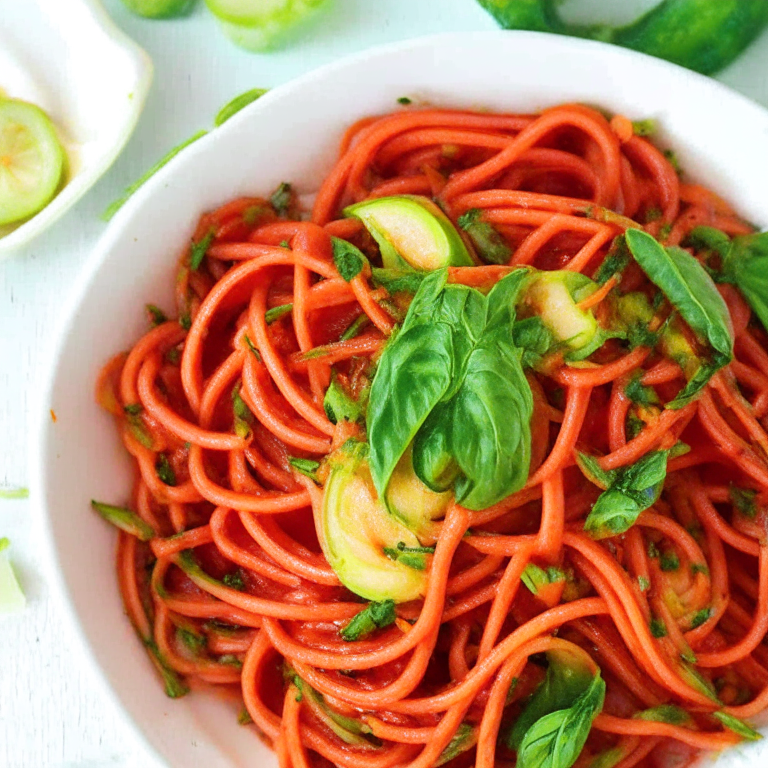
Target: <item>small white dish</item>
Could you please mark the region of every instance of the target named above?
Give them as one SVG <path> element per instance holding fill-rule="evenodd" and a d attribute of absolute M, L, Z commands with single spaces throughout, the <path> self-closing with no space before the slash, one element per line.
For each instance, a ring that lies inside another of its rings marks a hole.
<path fill-rule="evenodd" d="M 54 222 L 85 193 L 110 166 L 127 141 L 136 124 L 152 80 L 152 63 L 147 54 L 115 26 L 98 0 L 0 0 L 0 90 L 5 96 L 30 101 L 43 109 L 53 121 L 67 154 L 66 183 L 50 203 L 37 214 L 20 224 L 0 227 L 0 259 L 24 245 Z"/>
<path fill-rule="evenodd" d="M 154 670 L 124 614 L 114 574 L 114 533 L 88 507 L 91 497 L 118 503 L 129 498 L 133 470 L 109 417 L 96 406 L 93 393 L 97 372 L 111 354 L 130 347 L 147 329 L 143 306 L 149 301 L 171 309 L 178 251 L 188 240 L 201 213 L 239 195 L 269 193 L 280 181 L 294 182 L 301 194 L 315 191 L 334 160 L 343 129 L 362 116 L 393 111 L 402 96 L 448 106 L 529 112 L 571 100 L 597 104 L 635 119 L 656 118 L 664 141 L 674 147 L 684 168 L 694 178 L 712 187 L 758 225 L 768 226 L 768 112 L 716 82 L 664 62 L 604 44 L 536 33 L 489 32 L 436 36 L 375 49 L 318 70 L 269 93 L 193 145 L 153 177 L 119 211 L 82 272 L 53 354 L 32 457 L 32 493 L 44 516 L 51 576 L 71 617 L 78 642 L 111 698 L 118 702 L 140 735 L 171 768 L 277 766 L 276 758 L 251 730 L 236 724 L 236 707 L 199 692 L 177 701 L 167 700 Z M 768 761 L 768 740 L 731 749 L 719 756 L 719 768 L 745 768 Z"/>

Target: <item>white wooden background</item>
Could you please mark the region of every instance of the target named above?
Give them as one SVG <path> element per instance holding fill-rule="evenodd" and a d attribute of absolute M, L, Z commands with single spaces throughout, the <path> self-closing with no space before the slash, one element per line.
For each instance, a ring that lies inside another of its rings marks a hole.
<path fill-rule="evenodd" d="M 271 87 L 322 64 L 370 46 L 433 32 L 492 29 L 496 26 L 473 0 L 331 0 L 322 20 L 288 48 L 268 55 L 253 55 L 238 50 L 225 41 L 202 6 L 184 21 L 149 22 L 130 16 L 118 0 L 104 0 L 117 23 L 146 49 L 155 63 L 155 82 L 137 131 L 114 166 L 57 226 L 0 267 L 0 488 L 26 487 L 31 413 L 37 406 L 38 384 L 49 360 L 51 338 L 65 300 L 89 251 L 105 228 L 98 215 L 112 199 L 165 151 L 200 128 L 209 127 L 218 108 L 236 94 L 254 86 Z M 0 501 L 0 537 L 9 536 L 13 542 L 12 557 L 29 601 L 25 613 L 0 619 L 0 768 L 152 768 L 156 764 L 133 743 L 116 707 L 96 688 L 74 642 L 67 635 L 36 558 L 38 535 L 34 513 L 28 501 Z M 768 107 L 768 35 L 764 35 L 750 51 L 719 78 Z M 593 18 L 597 8 L 610 21 L 623 21 L 653 4 L 655 0 L 570 0 L 563 10 L 574 18 Z"/>

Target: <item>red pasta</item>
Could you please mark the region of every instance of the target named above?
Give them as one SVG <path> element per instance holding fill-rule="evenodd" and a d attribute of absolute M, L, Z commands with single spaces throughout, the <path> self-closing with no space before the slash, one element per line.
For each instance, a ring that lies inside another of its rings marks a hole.
<path fill-rule="evenodd" d="M 607 697 L 574 764 L 585 767 L 600 755 L 604 766 L 660 766 L 672 754 L 691 761 L 700 750 L 722 750 L 750 733 L 736 718 L 751 718 L 768 706 L 768 552 L 764 514 L 768 490 L 768 337 L 735 287 L 720 286 L 735 333 L 735 359 L 712 376 L 699 397 L 679 408 L 665 407 L 685 385 L 689 374 L 662 347 L 610 337 L 578 363 L 556 351 L 526 370 L 533 400 L 530 468 L 525 486 L 485 509 L 470 510 L 453 501 L 419 538 L 429 554 L 424 597 L 397 605 L 393 621 L 352 642 L 339 633 L 366 605 L 344 586 L 322 552 L 320 525 L 329 458 L 350 439 L 366 439 L 362 420 L 330 419 L 323 402 L 333 377 L 354 400 L 369 387 L 389 338 L 408 308 L 409 292 L 389 292 L 367 265 L 348 282 L 335 264 L 332 237 L 351 242 L 377 267 L 380 249 L 359 219 L 342 217 L 345 206 L 373 198 L 406 194 L 434 198 L 456 227 L 475 266 L 449 266 L 447 282 L 488 290 L 517 267 L 571 271 L 594 278 L 627 229 L 641 228 L 668 246 L 687 246 L 694 227 L 712 225 L 732 237 L 753 231 L 719 197 L 698 185 L 683 183 L 667 157 L 620 115 L 610 120 L 585 105 L 563 105 L 533 116 L 413 108 L 355 122 L 342 141 L 340 155 L 305 218 L 288 186 L 271 199 L 240 198 L 204 215 L 179 264 L 176 319 L 163 319 L 129 350 L 108 361 L 97 384 L 97 400 L 113 414 L 137 472 L 130 508 L 153 532 L 148 536 L 119 532 L 117 570 L 125 608 L 173 696 L 210 685 L 237 692 L 244 704 L 242 719 L 275 749 L 280 766 L 364 768 L 513 765 L 513 729 L 545 675 L 543 659 L 565 654 L 605 681 Z M 577 453 L 594 456 L 599 472 L 608 473 L 669 450 L 663 493 L 619 534 L 596 539 L 584 525 L 602 490 L 577 463 Z M 636 263 L 618 269 L 577 305 L 606 326 L 617 296 L 657 293 Z M 469 212 L 493 230 L 510 254 L 506 264 L 484 264 L 482 248 L 457 222 Z M 645 331 L 659 332 L 673 321 L 669 303 L 655 303 Z M 550 575 L 532 590 L 529 579 L 538 572 Z M 680 332 L 695 347 L 689 328 Z"/>

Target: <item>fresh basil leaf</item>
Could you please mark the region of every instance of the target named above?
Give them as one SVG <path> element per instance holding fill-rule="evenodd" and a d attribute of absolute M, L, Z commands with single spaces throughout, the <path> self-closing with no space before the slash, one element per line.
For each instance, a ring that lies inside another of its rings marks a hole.
<path fill-rule="evenodd" d="M 451 439 L 452 452 L 462 472 L 455 484 L 456 500 L 469 509 L 484 509 L 521 488 L 527 479 L 530 463 L 531 440 L 530 423 L 533 410 L 533 397 L 521 364 L 522 353 L 513 343 L 511 331 L 515 318 L 515 300 L 528 273 L 518 270 L 506 276 L 494 286 L 487 299 L 488 311 L 485 329 L 467 360 L 464 377 L 454 400 Z"/>
<path fill-rule="evenodd" d="M 579 756 L 589 735 L 593 720 L 602 709 L 605 696 L 605 683 L 598 672 L 593 678 L 589 686 L 573 703 L 569 708 L 553 712 L 540 719 L 528 729 L 518 749 L 517 768 L 570 768 Z"/>
<path fill-rule="evenodd" d="M 347 282 L 349 282 L 361 273 L 367 261 L 365 255 L 354 245 L 346 241 L 336 237 L 332 237 L 333 258 L 336 267 L 341 277 Z"/>
<path fill-rule="evenodd" d="M 368 434 L 370 445 L 370 468 L 375 487 L 382 499 L 392 472 L 408 445 L 431 411 L 440 401 L 451 386 L 454 375 L 453 333 L 445 323 L 419 325 L 408 331 L 403 330 L 385 348 L 372 384 L 367 416 Z"/>
<path fill-rule="evenodd" d="M 654 284 L 663 291 L 667 298 L 702 343 L 707 343 L 727 364 L 733 357 L 733 332 L 728 309 L 710 276 L 695 258 L 681 248 L 665 248 L 651 236 L 643 231 L 631 229 L 625 233 L 626 242 L 635 260 Z"/>
<path fill-rule="evenodd" d="M 395 622 L 396 617 L 394 600 L 386 600 L 382 602 L 372 602 L 352 618 L 340 631 L 342 638 L 349 642 L 362 639 L 374 632 L 378 628 L 383 628 Z"/>
<path fill-rule="evenodd" d="M 596 458 L 587 454 L 576 451 L 576 457 L 577 465 L 587 479 L 591 482 L 606 491 L 615 481 L 617 474 L 617 470 L 604 470 L 601 466 Z"/>
<path fill-rule="evenodd" d="M 412 462 L 417 477 L 432 491 L 443 492 L 452 487 L 461 470 L 456 462 L 451 449 L 452 442 L 453 402 L 438 404 L 414 438 Z"/>
<path fill-rule="evenodd" d="M 712 227 L 704 226 L 700 226 L 693 229 L 688 236 L 687 242 L 698 250 L 711 250 L 716 252 L 722 257 L 726 257 L 731 246 L 731 240 L 727 234 L 722 231 Z"/>
<path fill-rule="evenodd" d="M 656 722 L 660 722 L 678 726 L 690 723 L 692 719 L 689 713 L 684 709 L 678 706 L 669 704 L 663 704 L 639 712 L 633 715 L 633 719 L 637 719 Z"/>
<path fill-rule="evenodd" d="M 658 395 L 653 387 L 645 386 L 641 383 L 642 374 L 638 371 L 629 381 L 624 388 L 625 395 L 634 403 L 646 406 L 653 405 L 659 405 L 660 401 Z"/>
<path fill-rule="evenodd" d="M 719 711 L 712 713 L 713 717 L 720 721 L 723 726 L 747 740 L 754 741 L 760 740 L 764 737 L 745 722 L 723 711 Z"/>
<path fill-rule="evenodd" d="M 510 749 L 518 750 L 525 735 L 532 725 L 548 714 L 571 706 L 577 698 L 589 688 L 593 678 L 591 671 L 582 663 L 570 654 L 547 653 L 549 663 L 545 678 L 528 700 L 523 710 L 508 735 L 507 742 Z"/>
<path fill-rule="evenodd" d="M 584 524 L 584 529 L 594 538 L 599 539 L 614 536 L 624 532 L 634 525 L 640 513 L 654 504 L 659 497 L 665 480 L 669 451 L 654 451 L 647 454 L 633 464 L 616 470 L 609 487 L 597 499 Z M 600 466 L 592 459 L 592 465 L 587 468 L 586 477 Z M 581 468 L 585 464 L 581 453 L 577 459 Z M 595 475 L 596 479 L 604 482 L 608 477 Z"/>
<path fill-rule="evenodd" d="M 485 298 L 478 290 L 459 285 L 447 285 L 447 269 L 434 271 L 424 279 L 411 304 L 399 335 L 384 349 L 371 390 L 368 417 L 372 477 L 380 497 L 384 494 L 391 472 L 413 438 L 438 404 L 450 401 L 451 419 L 450 435 L 438 433 L 439 440 L 451 439 L 447 448 L 462 472 L 455 481 L 456 500 L 472 509 L 483 509 L 523 486 L 527 476 L 530 459 L 530 418 L 533 406 L 531 393 L 520 362 L 521 354 L 511 339 L 511 328 L 515 318 L 515 300 L 528 271 L 518 270 L 504 277 Z M 434 463 L 432 453 L 428 458 L 424 447 L 435 437 L 435 421 L 426 430 L 416 455 L 420 470 L 429 482 L 437 483 L 438 467 L 448 467 L 449 462 Z"/>
<path fill-rule="evenodd" d="M 529 563 L 524 570 L 521 576 L 521 580 L 533 595 L 537 595 L 540 590 L 549 585 L 565 581 L 565 574 L 558 568 L 549 566 L 546 570 L 533 563 Z"/>
<path fill-rule="evenodd" d="M 688 381 L 683 389 L 678 393 L 674 399 L 666 404 L 666 408 L 671 409 L 678 409 L 684 407 L 697 399 L 701 392 L 715 373 L 730 362 L 730 359 L 718 353 L 714 353 L 712 361 L 708 362 L 701 362 L 693 375 Z"/>
<path fill-rule="evenodd" d="M 730 282 L 734 283 L 744 296 L 764 327 L 768 330 L 768 231 L 763 233 L 739 236 L 734 239 L 723 263 L 723 276 Z"/>

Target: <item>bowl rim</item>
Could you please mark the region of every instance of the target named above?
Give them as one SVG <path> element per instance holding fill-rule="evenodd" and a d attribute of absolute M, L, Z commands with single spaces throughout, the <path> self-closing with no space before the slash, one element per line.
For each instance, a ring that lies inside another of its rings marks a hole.
<path fill-rule="evenodd" d="M 128 711 L 119 693 L 109 682 L 107 673 L 93 653 L 94 644 L 85 631 L 63 572 L 54 533 L 51 510 L 46 504 L 48 469 L 44 461 L 52 434 L 52 421 L 49 409 L 59 372 L 62 350 L 80 306 L 86 299 L 97 272 L 134 218 L 134 213 L 181 168 L 196 163 L 217 142 L 224 141 L 240 122 L 268 108 L 272 101 L 290 97 L 292 92 L 370 58 L 395 56 L 414 49 L 438 47 L 455 42 L 487 41 L 491 44 L 509 43 L 510 38 L 525 39 L 560 48 L 563 53 L 596 50 L 608 58 L 635 60 L 645 68 L 657 69 L 660 74 L 670 71 L 696 82 L 705 83 L 711 91 L 739 104 L 768 127 L 768 110 L 749 98 L 718 81 L 661 59 L 606 43 L 539 32 L 503 30 L 431 34 L 371 47 L 326 64 L 271 89 L 267 93 L 181 152 L 143 184 L 116 213 L 86 259 L 64 304 L 60 316 L 61 321 L 51 341 L 40 387 L 32 408 L 32 439 L 30 443 L 30 497 L 35 520 L 43 545 L 43 570 L 51 599 L 64 608 L 60 613 L 76 654 L 84 658 L 83 667 L 102 695 L 112 701 L 124 724 L 159 766 L 168 766 L 166 760 Z"/>
<path fill-rule="evenodd" d="M 151 58 L 145 50 L 116 24 L 99 0 L 69 0 L 79 3 L 92 20 L 94 32 L 109 42 L 115 51 L 127 57 L 133 69 L 133 81 L 132 96 L 111 146 L 97 160 L 74 175 L 42 209 L 5 235 L 0 237 L 0 260 L 13 255 L 56 222 L 60 218 L 86 194 L 111 166 L 127 143 L 137 124 L 144 107 L 153 79 L 154 68 Z"/>

